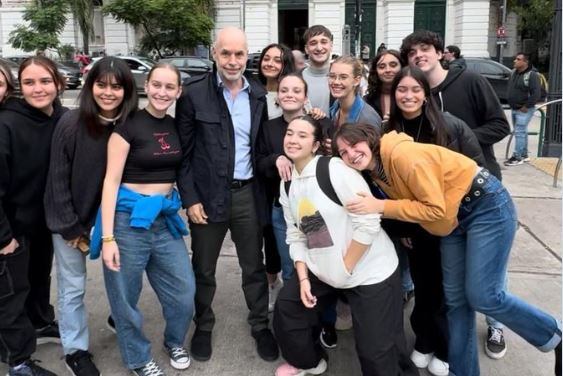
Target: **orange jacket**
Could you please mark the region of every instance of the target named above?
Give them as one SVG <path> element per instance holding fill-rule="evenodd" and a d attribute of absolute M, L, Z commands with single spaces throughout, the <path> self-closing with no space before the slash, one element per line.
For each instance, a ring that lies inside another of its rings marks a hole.
<path fill-rule="evenodd" d="M 430 144 L 415 143 L 411 137 L 405 134 L 394 131 L 381 136 L 380 153 L 384 170 L 390 185 L 376 179 L 377 183 L 391 199 L 385 201 L 383 216 L 404 221 L 418 223 L 430 233 L 439 236 L 445 236 L 451 233 L 457 226 L 457 215 L 461 200 L 469 191 L 474 177 L 478 170 L 477 163 L 463 155 L 442 147 Z"/>

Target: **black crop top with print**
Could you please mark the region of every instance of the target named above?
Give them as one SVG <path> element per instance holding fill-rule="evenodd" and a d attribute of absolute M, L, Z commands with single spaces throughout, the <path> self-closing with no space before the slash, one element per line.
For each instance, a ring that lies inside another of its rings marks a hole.
<path fill-rule="evenodd" d="M 129 119 L 116 127 L 114 131 L 126 140 L 131 145 L 124 169 L 122 179 L 122 183 L 172 183 L 176 181 L 177 173 L 182 157 L 181 148 L 178 134 L 172 117 L 167 115 L 163 118 L 157 118 L 153 116 L 146 110 L 139 110 Z"/>

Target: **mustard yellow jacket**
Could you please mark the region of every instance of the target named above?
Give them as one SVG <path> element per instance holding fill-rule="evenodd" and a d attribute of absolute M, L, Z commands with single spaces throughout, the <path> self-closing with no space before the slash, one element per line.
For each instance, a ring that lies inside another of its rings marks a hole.
<path fill-rule="evenodd" d="M 380 147 L 381 160 L 389 185 L 376 178 L 376 182 L 391 199 L 385 201 L 383 216 L 389 218 L 410 222 L 418 223 L 430 233 L 439 236 L 445 236 L 451 233 L 458 225 L 457 216 L 461 200 L 469 191 L 478 168 L 476 163 L 463 155 L 440 146 L 429 144 L 415 143 L 412 138 L 404 133 L 393 131 L 382 136 Z"/>

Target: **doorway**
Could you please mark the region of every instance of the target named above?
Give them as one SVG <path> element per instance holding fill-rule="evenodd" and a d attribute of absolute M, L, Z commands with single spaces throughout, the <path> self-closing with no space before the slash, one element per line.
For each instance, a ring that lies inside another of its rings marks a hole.
<path fill-rule="evenodd" d="M 307 2 L 295 1 L 279 1 L 278 6 L 278 41 L 291 49 L 304 50 L 304 46 L 303 35 L 308 27 L 308 9 Z"/>

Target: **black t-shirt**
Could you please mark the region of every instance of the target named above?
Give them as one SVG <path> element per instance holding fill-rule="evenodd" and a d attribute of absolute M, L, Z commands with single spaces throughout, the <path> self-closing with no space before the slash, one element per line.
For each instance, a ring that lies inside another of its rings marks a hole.
<path fill-rule="evenodd" d="M 145 110 L 140 110 L 129 119 L 115 128 L 115 132 L 124 138 L 130 145 L 130 149 L 124 169 L 122 179 L 122 183 L 172 183 L 176 181 L 177 169 L 181 162 L 182 156 L 180 142 L 173 118 L 168 115 L 161 119 L 153 116 Z"/>

